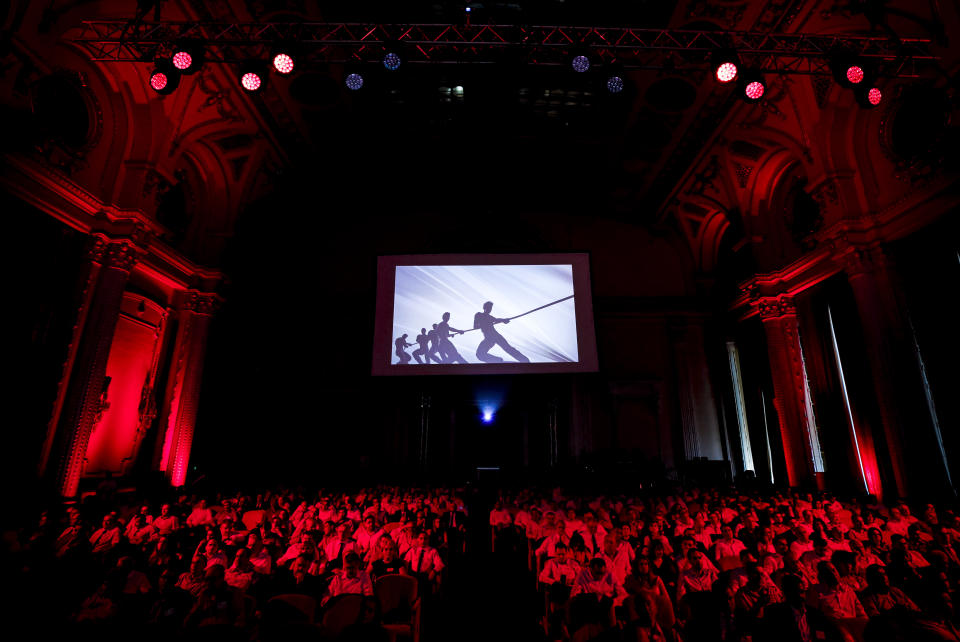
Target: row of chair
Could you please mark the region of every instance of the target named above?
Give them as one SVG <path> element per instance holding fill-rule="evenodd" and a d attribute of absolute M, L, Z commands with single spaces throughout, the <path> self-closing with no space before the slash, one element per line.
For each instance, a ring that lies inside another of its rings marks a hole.
<path fill-rule="evenodd" d="M 401 614 L 400 622 L 395 617 L 381 624 L 393 642 L 399 637 L 407 638 L 419 642 L 421 605 L 418 593 L 418 583 L 416 578 L 404 575 L 390 574 L 378 578 L 374 584 L 374 595 L 382 615 Z M 367 601 L 364 596 L 357 594 L 336 596 L 328 602 L 323 612 L 319 626 L 322 637 L 326 639 L 335 639 L 349 626 L 362 620 Z M 317 625 L 317 600 L 311 596 L 299 594 L 283 594 L 271 598 L 270 605 L 285 604 L 303 616 L 302 622 L 311 625 Z"/>

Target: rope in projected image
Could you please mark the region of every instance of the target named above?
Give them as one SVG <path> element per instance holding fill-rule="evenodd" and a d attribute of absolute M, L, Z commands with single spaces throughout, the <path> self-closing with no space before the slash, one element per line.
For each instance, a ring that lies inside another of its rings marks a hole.
<path fill-rule="evenodd" d="M 502 320 L 497 320 L 495 324 L 503 323 L 506 321 L 510 321 L 557 304 L 570 299 L 575 298 L 573 294 L 570 295 L 522 313 Z M 480 328 L 473 328 L 457 333 L 462 334 L 479 329 Z"/>

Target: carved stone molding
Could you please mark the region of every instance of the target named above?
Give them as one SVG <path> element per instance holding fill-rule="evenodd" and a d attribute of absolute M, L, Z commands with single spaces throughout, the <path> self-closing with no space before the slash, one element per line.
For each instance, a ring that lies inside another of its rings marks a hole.
<path fill-rule="evenodd" d="M 771 319 L 789 316 L 796 316 L 797 312 L 792 297 L 783 296 L 777 297 L 767 297 L 759 298 L 755 304 L 761 319 Z"/>
<path fill-rule="evenodd" d="M 215 294 L 196 291 L 191 291 L 187 293 L 182 306 L 183 310 L 205 315 L 212 315 L 219 308 L 219 297 Z"/>

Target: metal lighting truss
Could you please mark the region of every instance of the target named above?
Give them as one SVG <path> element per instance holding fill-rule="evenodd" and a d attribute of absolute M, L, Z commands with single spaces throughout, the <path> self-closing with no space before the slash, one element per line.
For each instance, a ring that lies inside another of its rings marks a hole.
<path fill-rule="evenodd" d="M 931 40 L 915 38 L 905 39 L 866 35 L 827 35 L 577 26 L 559 26 L 278 22 L 256 23 L 228 22 L 84 21 L 69 40 L 87 51 L 94 61 L 148 62 L 171 53 L 174 42 L 186 38 L 204 45 L 208 62 L 235 63 L 266 56 L 273 42 L 298 42 L 303 61 L 342 63 L 378 62 L 386 52 L 397 49 L 406 64 L 475 64 L 516 63 L 554 66 L 569 65 L 571 52 L 587 53 L 596 65 L 614 65 L 626 69 L 671 69 L 679 71 L 702 67 L 713 51 L 734 50 L 745 67 L 772 73 L 830 75 L 830 56 L 839 52 L 860 57 L 881 67 L 885 76 L 912 78 L 940 59 L 931 53 Z"/>

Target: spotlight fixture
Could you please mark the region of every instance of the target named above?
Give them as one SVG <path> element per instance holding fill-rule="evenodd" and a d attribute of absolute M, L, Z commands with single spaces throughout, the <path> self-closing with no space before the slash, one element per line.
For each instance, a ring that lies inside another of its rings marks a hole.
<path fill-rule="evenodd" d="M 622 75 L 618 74 L 610 74 L 606 81 L 606 87 L 609 93 L 614 94 L 619 94 L 623 91 L 625 84 Z"/>
<path fill-rule="evenodd" d="M 875 83 L 864 83 L 864 85 L 855 89 L 855 96 L 861 107 L 868 109 L 875 108 L 881 104 L 883 97 L 881 90 L 877 87 Z"/>
<path fill-rule="evenodd" d="M 383 66 L 390 71 L 396 71 L 402 63 L 402 60 L 399 54 L 393 51 L 387 51 L 382 60 Z"/>
<path fill-rule="evenodd" d="M 190 40 L 185 40 L 177 43 L 173 50 L 170 60 L 172 65 L 181 73 L 185 75 L 190 75 L 196 73 L 202 67 L 205 57 L 204 49 L 201 43 Z"/>
<path fill-rule="evenodd" d="M 272 67 L 276 72 L 282 75 L 288 75 L 294 71 L 298 57 L 297 51 L 294 44 L 287 42 L 279 42 L 273 46 L 271 52 L 270 59 Z"/>
<path fill-rule="evenodd" d="M 170 61 L 165 59 L 158 59 L 155 64 L 155 68 L 151 72 L 149 78 L 149 84 L 152 89 L 159 94 L 163 95 L 167 95 L 173 92 L 178 86 L 180 81 L 181 75 L 180 71 L 176 69 Z"/>
<path fill-rule="evenodd" d="M 864 83 L 869 83 L 871 74 L 867 63 L 858 57 L 843 52 L 835 54 L 831 57 L 830 64 L 832 72 L 835 78 L 840 85 L 847 88 L 853 88 L 862 87 Z"/>
<path fill-rule="evenodd" d="M 713 77 L 718 81 L 725 84 L 736 80 L 739 72 L 739 61 L 735 53 L 731 50 L 721 50 L 714 53 L 711 57 L 711 69 Z"/>
<path fill-rule="evenodd" d="M 743 73 L 739 81 L 741 94 L 741 98 L 747 102 L 754 103 L 759 102 L 766 93 L 767 87 L 762 74 L 758 71 L 751 70 Z"/>
<path fill-rule="evenodd" d="M 261 91 L 265 83 L 267 74 L 262 63 L 258 61 L 252 61 L 241 66 L 238 75 L 238 79 L 242 89 L 251 94 Z"/>
<path fill-rule="evenodd" d="M 273 56 L 272 62 L 273 68 L 280 74 L 286 75 L 292 72 L 294 68 L 294 60 L 288 53 L 278 53 Z"/>
<path fill-rule="evenodd" d="M 571 65 L 574 71 L 578 73 L 584 73 L 590 70 L 591 65 L 589 57 L 583 53 L 579 53 L 573 57 L 571 61 Z"/>
<path fill-rule="evenodd" d="M 359 91 L 364 85 L 364 77 L 359 73 L 354 72 L 346 75 L 344 81 L 347 88 L 353 91 Z"/>

